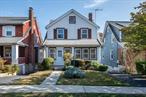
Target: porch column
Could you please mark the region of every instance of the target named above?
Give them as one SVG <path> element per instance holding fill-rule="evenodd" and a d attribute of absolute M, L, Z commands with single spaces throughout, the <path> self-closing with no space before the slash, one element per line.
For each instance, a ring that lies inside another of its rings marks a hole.
<path fill-rule="evenodd" d="M 72 58 L 74 58 L 74 47 L 72 47 Z"/>
<path fill-rule="evenodd" d="M 12 53 L 12 59 L 11 57 L 12 61 L 12 64 L 19 64 L 19 46 L 17 45 L 12 45 L 12 51 L 11 49 Z"/>
<path fill-rule="evenodd" d="M 48 56 L 48 47 L 46 45 L 44 48 L 44 58 L 47 58 Z"/>
<path fill-rule="evenodd" d="M 101 47 L 97 47 L 97 58 L 99 63 L 101 63 Z"/>

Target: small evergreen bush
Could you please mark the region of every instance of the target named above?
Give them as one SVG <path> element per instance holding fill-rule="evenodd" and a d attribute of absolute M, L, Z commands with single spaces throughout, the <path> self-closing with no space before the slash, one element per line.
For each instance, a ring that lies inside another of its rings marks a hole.
<path fill-rule="evenodd" d="M 54 59 L 51 57 L 47 57 L 49 58 L 45 58 L 41 64 L 39 65 L 39 69 L 42 70 L 47 70 L 52 69 L 52 67 L 54 63 Z"/>
<path fill-rule="evenodd" d="M 146 74 L 146 61 L 138 61 L 140 62 L 136 62 L 136 69 L 139 74 Z"/>
<path fill-rule="evenodd" d="M 109 66 L 103 65 L 99 65 L 97 69 L 98 71 L 102 71 L 103 72 L 107 71 L 108 67 Z"/>

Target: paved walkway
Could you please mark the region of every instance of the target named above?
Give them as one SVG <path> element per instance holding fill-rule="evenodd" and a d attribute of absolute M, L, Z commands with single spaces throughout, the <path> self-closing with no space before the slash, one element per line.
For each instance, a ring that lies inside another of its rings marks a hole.
<path fill-rule="evenodd" d="M 62 71 L 53 71 L 50 76 L 45 79 L 42 83 L 41 85 L 55 85 L 57 81 L 58 80 L 60 75 L 61 75 Z"/>
<path fill-rule="evenodd" d="M 14 85 L 16 86 L 12 85 L 14 86 L 10 85 L 12 86 L 0 86 L 0 93 L 12 93 L 12 92 L 16 93 L 20 92 L 27 93 L 33 92 L 33 93 L 37 92 L 38 93 L 47 93 L 45 92 L 50 93 L 114 93 L 129 94 L 146 94 L 146 88 L 138 87 L 120 87 L 104 86 L 82 86 L 68 85 L 64 86 L 66 85 L 48 85 L 44 86 L 38 85 L 23 86 L 17 85 L 18 86 Z"/>

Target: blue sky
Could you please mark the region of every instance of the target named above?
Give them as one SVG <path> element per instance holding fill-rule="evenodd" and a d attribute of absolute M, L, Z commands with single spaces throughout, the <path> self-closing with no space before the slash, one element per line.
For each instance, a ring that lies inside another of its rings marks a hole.
<path fill-rule="evenodd" d="M 143 0 L 0 0 L 1 7 L 0 8 L 0 16 L 27 16 L 28 14 L 28 7 L 31 6 L 34 8 L 35 15 L 37 18 L 39 25 L 40 30 L 42 33 L 43 39 L 44 37 L 46 32 L 45 27 L 49 22 L 52 19 L 54 19 L 65 13 L 67 11 L 71 9 L 75 9 L 76 10 L 82 14 L 86 16 L 88 16 L 89 11 L 90 12 L 93 12 L 94 15 L 95 13 L 94 9 L 98 8 L 103 9 L 102 11 L 98 11 L 96 14 L 96 22 L 100 27 L 100 32 L 103 32 L 105 21 L 110 20 L 121 20 L 119 21 L 125 20 L 129 20 L 130 18 L 130 12 L 135 11 L 134 8 L 134 7 L 139 5 L 139 3 L 145 1 Z"/>

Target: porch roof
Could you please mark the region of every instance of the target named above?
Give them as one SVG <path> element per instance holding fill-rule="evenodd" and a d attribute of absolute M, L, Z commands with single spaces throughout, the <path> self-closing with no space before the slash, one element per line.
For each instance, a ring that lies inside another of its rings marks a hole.
<path fill-rule="evenodd" d="M 81 47 L 90 46 L 100 46 L 99 42 L 95 39 L 82 39 L 80 40 L 46 40 L 44 41 L 44 45 L 48 46 L 52 46 L 50 47 L 55 46 L 64 46 L 62 47 L 67 46 L 74 46 L 78 47 L 83 46 Z"/>
<path fill-rule="evenodd" d="M 0 40 L 0 45 L 11 45 L 13 44 L 24 45 L 22 46 L 27 45 L 22 42 L 21 41 L 23 37 L 1 37 Z"/>

